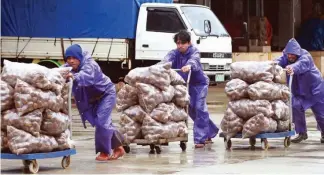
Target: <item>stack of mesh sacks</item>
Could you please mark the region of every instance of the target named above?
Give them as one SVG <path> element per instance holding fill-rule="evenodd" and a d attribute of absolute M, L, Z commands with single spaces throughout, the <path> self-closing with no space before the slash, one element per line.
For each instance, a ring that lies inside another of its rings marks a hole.
<path fill-rule="evenodd" d="M 261 133 L 270 133 L 287 131 L 289 128 L 289 111 L 288 102 L 290 94 L 289 89 L 283 82 L 284 71 L 281 67 L 270 62 L 261 62 L 248 61 L 244 62 L 236 62 L 231 64 L 231 76 L 232 80 L 227 83 L 225 88 L 225 92 L 230 101 L 229 102 L 224 117 L 221 122 L 221 128 L 227 139 L 231 138 L 237 134 L 242 132 L 243 138 L 249 138 Z"/>
<path fill-rule="evenodd" d="M 120 131 L 124 136 L 126 143 L 130 143 L 135 139 L 144 139 L 150 142 L 154 142 L 160 139 L 164 139 L 185 136 L 188 132 L 185 121 L 187 120 L 188 116 L 185 109 L 189 102 L 189 95 L 183 79 L 176 71 L 171 69 L 171 63 L 165 63 L 148 67 L 136 68 L 130 71 L 125 78 L 126 85 L 117 93 L 117 103 L 116 107 L 118 112 L 122 112 L 120 119 Z"/>
<path fill-rule="evenodd" d="M 7 152 L 11 152 L 15 154 L 22 154 L 44 152 L 49 152 L 57 150 L 62 150 L 71 148 L 70 132 L 68 128 L 70 121 L 68 114 L 68 93 L 69 87 L 64 78 L 69 72 L 71 68 L 55 68 L 51 69 L 35 64 L 31 64 L 12 62 L 4 59 L 4 66 L 1 75 L 1 88 L 0 92 L 1 96 L 1 150 Z"/>

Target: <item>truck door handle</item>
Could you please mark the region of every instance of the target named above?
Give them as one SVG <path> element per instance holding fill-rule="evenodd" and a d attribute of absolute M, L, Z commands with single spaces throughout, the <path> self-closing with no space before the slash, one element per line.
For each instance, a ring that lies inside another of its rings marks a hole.
<path fill-rule="evenodd" d="M 150 46 L 147 44 L 143 44 L 142 47 L 147 48 Z"/>

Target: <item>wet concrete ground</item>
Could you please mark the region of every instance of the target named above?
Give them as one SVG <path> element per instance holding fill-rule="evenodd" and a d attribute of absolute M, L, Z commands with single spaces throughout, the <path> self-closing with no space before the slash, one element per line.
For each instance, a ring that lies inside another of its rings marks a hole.
<path fill-rule="evenodd" d="M 293 144 L 288 148 L 285 149 L 283 145 L 283 139 L 269 139 L 270 149 L 267 151 L 262 150 L 260 146 L 260 140 L 257 140 L 256 148 L 253 150 L 249 148 L 248 140 L 236 139 L 232 140 L 232 150 L 226 150 L 224 146 L 223 139 L 218 137 L 214 139 L 214 144 L 208 145 L 203 149 L 193 149 L 192 122 L 189 122 L 190 134 L 186 152 L 182 152 L 179 146 L 179 142 L 171 143 L 167 146 L 162 146 L 162 154 L 149 154 L 149 146 L 144 146 L 130 145 L 131 149 L 130 153 L 125 155 L 122 159 L 108 162 L 95 162 L 94 141 L 93 137 L 78 136 L 73 138 L 75 141 L 77 149 L 77 154 L 71 157 L 71 164 L 69 168 L 64 170 L 61 166 L 61 158 L 38 160 L 40 167 L 39 173 L 46 174 L 143 174 L 198 174 L 202 173 L 213 174 L 302 174 L 306 173 L 311 174 L 324 174 L 324 153 L 323 144 L 319 143 L 320 134 L 316 129 L 314 117 L 307 117 L 309 132 L 309 139 L 302 143 L 298 144 Z M 1 174 L 15 174 L 22 173 L 23 167 L 21 160 L 1 160 Z M 214 108 L 210 111 L 212 120 L 219 126 L 223 113 L 220 114 L 221 108 Z"/>

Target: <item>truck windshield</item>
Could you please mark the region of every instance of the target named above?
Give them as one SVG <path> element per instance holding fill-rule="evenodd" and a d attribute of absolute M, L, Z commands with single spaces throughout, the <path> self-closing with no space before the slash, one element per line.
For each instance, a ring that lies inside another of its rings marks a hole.
<path fill-rule="evenodd" d="M 209 8 L 194 6 L 182 6 L 181 9 L 191 25 L 196 35 L 201 36 L 206 36 L 207 34 L 204 29 L 204 20 L 209 20 L 211 24 L 211 31 L 210 36 L 215 36 L 226 37 L 230 35 L 228 33 L 219 20 L 215 15 Z"/>

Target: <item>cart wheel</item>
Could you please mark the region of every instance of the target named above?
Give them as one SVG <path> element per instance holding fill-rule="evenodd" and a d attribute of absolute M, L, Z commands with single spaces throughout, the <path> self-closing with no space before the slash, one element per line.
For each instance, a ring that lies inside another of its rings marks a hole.
<path fill-rule="evenodd" d="M 262 139 L 261 140 L 262 149 L 264 150 L 268 150 L 269 147 L 268 140 L 264 138 Z"/>
<path fill-rule="evenodd" d="M 39 166 L 36 160 L 31 160 L 29 163 L 28 168 L 29 166 L 29 171 L 34 174 L 36 174 L 39 170 Z"/>
<path fill-rule="evenodd" d="M 254 138 L 250 138 L 249 141 L 250 146 L 253 147 L 254 147 L 256 143 L 256 139 Z"/>
<path fill-rule="evenodd" d="M 157 154 L 161 154 L 161 147 L 159 146 L 155 146 L 155 149 Z"/>
<path fill-rule="evenodd" d="M 124 149 L 126 153 L 129 153 L 130 151 L 130 147 L 127 145 L 122 147 L 124 148 Z"/>
<path fill-rule="evenodd" d="M 70 161 L 70 156 L 64 156 L 61 163 L 62 168 L 65 169 L 68 167 L 69 167 L 70 163 L 71 159 Z"/>
<path fill-rule="evenodd" d="M 22 162 L 25 168 L 29 168 L 30 160 L 22 160 Z"/>
<path fill-rule="evenodd" d="M 154 150 L 155 146 L 156 145 L 151 144 L 150 146 L 150 150 L 149 154 L 155 154 L 155 148 Z"/>
<path fill-rule="evenodd" d="M 182 151 L 186 151 L 187 145 L 186 147 L 186 142 L 180 142 L 180 146 L 182 150 Z"/>
<path fill-rule="evenodd" d="M 230 139 L 228 140 L 227 141 L 224 137 L 224 140 L 225 148 L 229 150 L 230 148 L 231 150 L 232 143 Z"/>
<path fill-rule="evenodd" d="M 290 137 L 285 137 L 284 141 L 284 145 L 286 148 L 290 146 L 291 142 L 291 141 Z"/>

